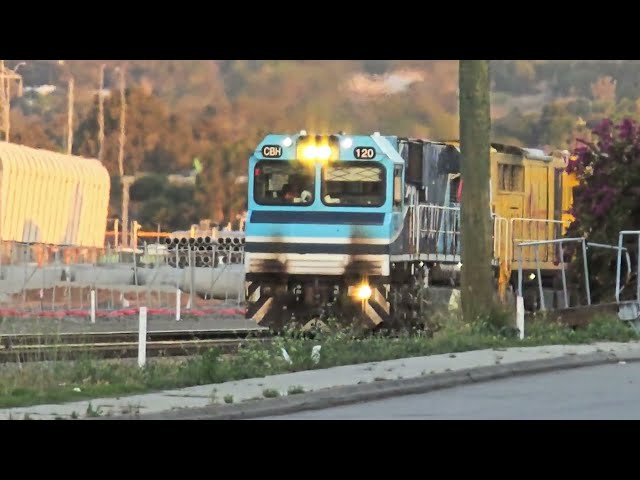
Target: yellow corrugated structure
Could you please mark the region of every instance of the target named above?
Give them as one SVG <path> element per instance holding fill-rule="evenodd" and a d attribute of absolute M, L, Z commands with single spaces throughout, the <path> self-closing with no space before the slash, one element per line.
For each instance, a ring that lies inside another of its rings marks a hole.
<path fill-rule="evenodd" d="M 103 248 L 106 229 L 110 191 L 110 177 L 104 165 L 98 160 L 27 147 L 6 142 L 0 142 L 0 238 L 4 241 Z"/>

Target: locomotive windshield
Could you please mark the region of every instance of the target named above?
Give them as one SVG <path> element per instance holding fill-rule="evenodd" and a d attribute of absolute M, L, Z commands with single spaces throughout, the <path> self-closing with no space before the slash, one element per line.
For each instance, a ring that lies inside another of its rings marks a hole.
<path fill-rule="evenodd" d="M 337 162 L 324 167 L 322 171 L 322 202 L 328 206 L 345 206 L 378 207 L 383 205 L 386 197 L 385 178 L 385 168 L 379 164 L 364 162 Z"/>
<path fill-rule="evenodd" d="M 313 197 L 315 181 L 315 170 L 300 162 L 291 162 L 262 160 L 256 164 L 254 172 L 254 198 L 256 203 L 264 205 L 298 205 L 303 206 L 313 204 Z"/>

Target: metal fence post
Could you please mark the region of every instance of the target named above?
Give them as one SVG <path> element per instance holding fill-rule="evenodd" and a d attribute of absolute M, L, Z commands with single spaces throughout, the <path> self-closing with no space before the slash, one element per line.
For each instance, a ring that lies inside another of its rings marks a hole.
<path fill-rule="evenodd" d="M 587 256 L 586 239 L 582 238 L 582 244 L 583 260 L 585 279 L 585 286 L 587 298 L 588 305 L 591 305 L 590 287 L 589 282 L 589 273 L 587 261 Z"/>
<path fill-rule="evenodd" d="M 195 268 L 194 266 L 195 260 L 195 251 L 192 250 L 190 245 L 189 247 L 188 254 L 189 261 L 190 275 L 190 289 L 189 308 L 190 312 L 193 308 L 194 296 Z M 194 257 L 192 260 L 192 253 Z"/>
<path fill-rule="evenodd" d="M 546 311 L 545 304 L 544 293 L 543 291 L 541 275 L 539 261 L 539 256 L 537 246 L 534 249 L 534 257 L 536 265 L 536 269 L 538 280 L 539 291 L 540 297 L 540 305 L 541 311 Z"/>
<path fill-rule="evenodd" d="M 569 302 L 567 289 L 566 276 L 565 266 L 564 259 L 564 253 L 563 244 L 561 241 L 559 244 L 559 249 L 561 268 L 562 274 L 563 294 L 564 296 L 565 308 L 569 308 Z"/>
<path fill-rule="evenodd" d="M 637 262 L 637 266 L 636 287 L 637 285 L 636 294 L 636 302 L 640 301 L 640 278 L 638 278 L 638 275 L 640 275 L 640 232 L 638 235 L 638 243 Z"/>
<path fill-rule="evenodd" d="M 519 296 L 523 296 L 523 285 L 522 287 L 523 279 L 523 255 L 522 251 L 523 247 L 520 245 L 515 245 L 518 249 L 519 264 L 518 269 L 518 294 Z"/>

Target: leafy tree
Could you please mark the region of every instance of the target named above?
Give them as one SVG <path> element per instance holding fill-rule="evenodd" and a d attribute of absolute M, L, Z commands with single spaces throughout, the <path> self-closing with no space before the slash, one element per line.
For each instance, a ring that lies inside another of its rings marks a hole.
<path fill-rule="evenodd" d="M 130 200 L 134 202 L 143 202 L 145 201 L 163 194 L 167 189 L 169 184 L 166 175 L 155 174 L 153 175 L 145 176 L 137 179 L 131 186 L 130 191 Z"/>
<path fill-rule="evenodd" d="M 537 143 L 540 145 L 547 145 L 556 148 L 566 148 L 570 145 L 571 139 L 571 135 L 575 121 L 575 117 L 568 113 L 565 105 L 556 102 L 544 107 L 536 128 Z"/>
<path fill-rule="evenodd" d="M 194 203 L 195 186 L 191 185 L 175 185 L 168 182 L 166 176 L 156 175 L 151 175 L 137 179 L 130 191 L 132 218 L 138 221 L 144 230 L 155 230 L 159 224 L 163 230 L 173 231 L 187 229 L 192 224 L 197 223 L 200 217 L 199 206 Z"/>
<path fill-rule="evenodd" d="M 248 159 L 253 149 L 247 142 L 238 142 L 233 144 L 210 150 L 203 155 L 201 161 L 203 168 L 196 181 L 196 202 L 202 206 L 201 213 L 215 223 L 224 225 L 235 220 L 236 216 L 246 208 L 246 199 L 247 195 L 246 184 L 237 180 L 245 175 L 248 167 Z"/>
<path fill-rule="evenodd" d="M 536 73 L 534 61 L 524 60 L 516 61 L 495 61 L 491 63 L 492 69 L 492 78 L 495 90 L 500 91 L 518 94 L 534 93 L 536 90 Z"/>
<path fill-rule="evenodd" d="M 20 69 L 26 88 L 52 84 L 57 89 L 46 95 L 26 89 L 23 98 L 12 98 L 12 140 L 27 145 L 65 152 L 67 120 L 66 75 L 72 74 L 75 80 L 74 153 L 95 158 L 98 153 L 97 91 L 100 65 L 105 63 L 105 140 L 104 163 L 111 175 L 117 175 L 120 105 L 116 67 L 127 66 L 127 123 L 125 173 L 166 175 L 191 171 L 194 158 L 201 158 L 203 168 L 192 191 L 193 211 L 226 222 L 233 219 L 246 203 L 246 184 L 236 182 L 246 171 L 246 161 L 252 149 L 265 133 L 320 129 L 331 133 L 341 130 L 351 133 L 380 132 L 440 139 L 458 137 L 458 62 L 452 61 L 394 60 L 306 61 L 280 60 L 209 60 L 203 61 L 137 60 L 74 61 L 30 60 Z M 640 85 L 637 80 L 638 61 L 549 61 L 509 60 L 491 62 L 493 84 L 492 91 L 500 93 L 499 108 L 494 109 L 494 116 L 506 115 L 493 121 L 492 139 L 529 146 L 561 148 L 572 145 L 576 136 L 585 136 L 581 129 L 592 129 L 600 118 L 608 117 L 615 121 L 640 117 Z M 159 197 L 150 197 L 132 204 L 132 213 L 170 221 L 172 202 L 162 207 Z M 116 182 L 113 189 L 110 216 L 120 216 L 120 186 Z M 353 89 L 355 77 L 368 88 Z M 6 61 L 12 69 L 20 60 Z M 187 217 L 178 228 L 186 228 Z"/>
<path fill-rule="evenodd" d="M 636 122 L 628 118 L 616 125 L 609 119 L 602 120 L 592 133 L 595 139 L 593 142 L 586 142 L 574 151 L 576 159 L 569 162 L 567 171 L 576 173 L 580 183 L 574 190 L 574 202 L 571 212 L 575 218 L 567 233 L 568 237 L 585 237 L 588 241 L 617 246 L 619 232 L 623 230 L 636 230 L 640 224 L 640 204 L 637 200 L 640 196 L 640 130 Z M 588 261 L 590 272 L 592 302 L 611 300 L 615 286 L 616 264 L 616 254 L 609 250 L 593 248 L 588 251 Z M 568 250 L 569 254 L 576 253 L 575 262 L 571 270 L 578 285 L 584 285 L 582 255 L 574 246 Z M 624 296 L 635 295 L 635 283 L 638 279 L 634 277 L 625 285 Z M 632 266 L 638 260 L 632 256 Z M 637 245 L 637 238 L 633 241 Z"/>
<path fill-rule="evenodd" d="M 520 143 L 524 146 L 538 144 L 538 140 L 535 135 L 536 131 L 536 119 L 534 115 L 524 115 L 518 108 L 514 108 L 504 117 L 492 123 L 492 131 L 496 140 L 500 139 L 511 138 L 510 143 Z"/>

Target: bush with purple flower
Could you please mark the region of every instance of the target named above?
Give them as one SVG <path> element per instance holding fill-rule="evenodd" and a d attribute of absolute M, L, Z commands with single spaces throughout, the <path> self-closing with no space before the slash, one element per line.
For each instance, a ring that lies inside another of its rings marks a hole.
<path fill-rule="evenodd" d="M 567 172 L 575 172 L 580 184 L 574 188 L 574 201 L 570 212 L 575 218 L 567 233 L 568 237 L 585 237 L 588 241 L 613 245 L 617 245 L 619 232 L 623 230 L 640 230 L 640 129 L 637 123 L 627 118 L 617 125 L 608 119 L 602 120 L 593 131 L 595 142 L 585 142 L 573 151 L 574 157 L 567 166 Z M 592 301 L 613 301 L 614 297 L 616 276 L 616 251 L 593 248 L 587 251 L 590 274 Z M 581 252 L 574 247 L 571 253 L 575 254 L 571 271 L 575 280 L 583 284 L 583 277 Z M 626 287 L 624 294 L 635 294 L 635 275 Z M 637 251 L 637 237 L 626 245 Z"/>

